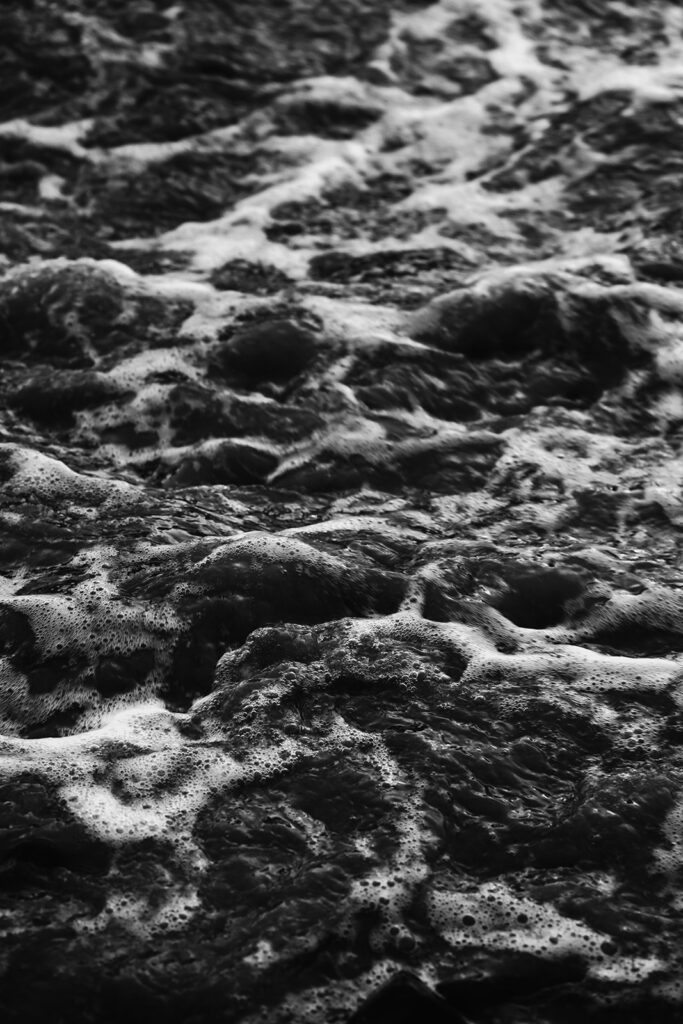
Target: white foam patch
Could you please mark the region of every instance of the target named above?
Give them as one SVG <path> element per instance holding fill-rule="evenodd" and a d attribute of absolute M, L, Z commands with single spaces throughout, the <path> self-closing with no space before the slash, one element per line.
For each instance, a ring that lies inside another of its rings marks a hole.
<path fill-rule="evenodd" d="M 36 769 L 59 787 L 59 793 L 72 811 L 93 835 L 114 846 L 147 838 L 171 839 L 180 855 L 193 861 L 201 858 L 191 838 L 192 825 L 209 794 L 245 777 L 245 770 L 224 752 L 187 743 L 176 728 L 185 717 L 168 712 L 159 704 L 148 703 L 110 713 L 99 728 L 70 737 L 25 740 L 6 738 L 3 742 L 3 774 Z M 128 747 L 128 756 L 116 759 L 106 770 L 108 749 Z M 110 786 L 118 779 L 120 790 L 116 794 Z"/>
<path fill-rule="evenodd" d="M 195 888 L 179 886 L 177 890 L 170 892 L 160 906 L 145 897 L 130 891 L 117 891 L 108 896 L 105 906 L 97 916 L 90 918 L 79 917 L 74 923 L 76 930 L 82 934 L 92 935 L 106 930 L 114 920 L 118 926 L 124 926 L 133 935 L 141 939 L 158 939 L 164 936 L 185 929 L 200 908 L 200 902 Z"/>
<path fill-rule="evenodd" d="M 13 470 L 12 478 L 3 485 L 6 491 L 14 496 L 23 496 L 46 503 L 69 498 L 84 506 L 91 502 L 97 504 L 111 497 L 131 493 L 133 485 L 106 477 L 85 475 L 72 470 L 61 461 L 31 449 L 8 443 L 0 445 L 0 453 L 9 457 Z"/>
<path fill-rule="evenodd" d="M 107 379 L 124 388 L 139 388 L 151 375 L 175 372 L 189 380 L 200 380 L 202 374 L 193 357 L 193 353 L 184 348 L 165 348 L 161 349 L 148 349 L 120 361 L 105 374 Z"/>
<path fill-rule="evenodd" d="M 48 174 L 40 178 L 38 185 L 38 193 L 41 199 L 49 202 L 54 201 L 64 201 L 66 197 L 63 191 L 66 181 L 63 177 L 55 174 Z"/>
<path fill-rule="evenodd" d="M 511 140 L 508 134 L 486 134 L 483 130 L 490 121 L 489 105 L 495 102 L 502 102 L 510 97 L 511 86 L 494 83 L 475 95 L 459 98 L 447 103 L 438 102 L 431 98 L 406 98 L 405 102 L 387 114 L 373 134 L 382 133 L 381 146 L 399 150 L 394 156 L 383 155 L 382 164 L 396 170 L 420 160 L 441 168 L 439 174 L 453 183 L 464 181 L 468 175 L 476 174 L 489 163 L 499 161 L 511 151 Z M 373 141 L 372 128 L 365 135 L 366 141 Z"/>
<path fill-rule="evenodd" d="M 504 882 L 483 882 L 475 890 L 465 891 L 432 888 L 427 898 L 428 911 L 432 925 L 452 947 L 461 948 L 482 945 L 491 950 L 540 954 L 551 959 L 576 953 L 592 961 L 589 972 L 593 977 L 632 983 L 642 982 L 666 965 L 660 958 L 620 956 L 606 963 L 599 947 L 610 937 L 561 914 L 553 907 L 516 894 Z"/>
<path fill-rule="evenodd" d="M 24 119 L 15 119 L 0 124 L 0 137 L 19 139 L 29 142 L 36 146 L 65 151 L 76 157 L 83 159 L 89 159 L 89 151 L 79 143 L 87 134 L 93 124 L 93 119 L 84 119 L 57 126 L 35 125 Z"/>
<path fill-rule="evenodd" d="M 180 461 L 188 457 L 198 460 L 218 454 L 228 440 L 232 451 L 238 454 L 241 448 L 245 453 L 254 452 L 261 452 L 265 454 L 275 454 L 279 451 L 278 446 L 270 442 L 252 439 L 244 440 L 237 438 L 213 438 L 208 440 L 184 446 L 172 447 L 164 444 L 162 454 L 162 461 L 164 465 L 171 466 L 177 465 Z"/>
<path fill-rule="evenodd" d="M 683 54 L 683 46 L 677 59 L 651 66 L 614 64 L 614 62 L 599 63 L 591 75 L 575 80 L 580 101 L 586 101 L 603 93 L 614 92 L 632 93 L 634 101 L 653 103 L 666 103 L 675 102 L 683 98 L 683 73 L 680 66 L 680 59 Z"/>
<path fill-rule="evenodd" d="M 26 204 L 9 201 L 2 201 L 0 204 L 0 211 L 8 213 L 15 213 L 28 218 L 45 219 L 45 210 L 41 207 L 33 206 Z M 3 269 L 6 264 L 8 271 L 11 267 L 10 260 L 3 253 L 0 265 Z"/>
<path fill-rule="evenodd" d="M 394 536 L 398 539 L 424 539 L 428 529 L 426 524 L 424 529 L 416 528 L 417 524 L 413 525 L 402 521 L 394 526 L 384 518 L 365 515 L 332 518 L 319 523 L 314 523 L 301 527 L 288 528 L 282 531 L 283 535 L 294 537 L 319 537 L 324 539 L 326 535 L 333 535 L 334 539 L 346 537 L 357 538 L 359 534 L 368 533 L 390 538 Z"/>
<path fill-rule="evenodd" d="M 308 137 L 302 142 L 300 137 L 270 141 L 276 149 L 293 153 L 298 146 L 302 166 L 281 174 L 281 180 L 236 203 L 230 212 L 216 220 L 199 223 L 186 223 L 162 236 L 157 242 L 164 248 L 195 252 L 194 265 L 199 270 L 208 271 L 230 260 L 251 259 L 276 267 L 294 279 L 304 279 L 312 250 L 294 249 L 290 246 L 268 241 L 262 229 L 270 222 L 272 209 L 284 203 L 300 201 L 319 196 L 324 191 L 349 182 L 363 184 L 362 172 L 367 169 L 368 156 L 363 146 L 355 142 L 338 142 Z"/>
<path fill-rule="evenodd" d="M 296 82 L 277 99 L 274 105 L 286 111 L 288 107 L 304 103 L 327 105 L 333 104 L 342 108 L 350 108 L 355 111 L 364 109 L 373 114 L 384 105 L 385 90 L 351 76 L 327 76 L 323 75 Z M 287 144 L 284 140 L 276 139 L 276 145 Z M 293 137 L 287 137 L 290 145 Z M 315 143 L 321 141 L 315 137 Z"/>
<path fill-rule="evenodd" d="M 293 1019 L 299 1024 L 320 1024 L 321 1020 L 334 1024 L 345 1024 L 350 1015 L 369 994 L 391 979 L 404 965 L 399 959 L 383 958 L 374 962 L 371 968 L 355 978 L 348 980 L 332 980 L 324 985 L 307 988 L 303 994 L 287 995 L 277 1007 L 261 1008 L 258 1013 L 245 1018 L 243 1024 L 289 1024 Z M 428 972 L 417 969 L 416 973 L 420 977 Z"/>
<path fill-rule="evenodd" d="M 370 936 L 370 944 L 375 954 L 389 955 L 403 944 L 413 945 L 418 941 L 405 920 L 405 912 L 413 898 L 416 887 L 426 879 L 430 871 L 425 855 L 436 843 L 436 839 L 424 826 L 423 793 L 398 772 L 392 758 L 382 743 L 378 743 L 372 756 L 384 787 L 393 791 L 393 801 L 399 804 L 396 826 L 398 840 L 396 850 L 389 860 L 354 883 L 349 898 L 351 903 L 359 909 L 375 911 L 379 919 Z"/>
<path fill-rule="evenodd" d="M 614 294 L 615 286 L 634 284 L 634 273 L 629 257 L 618 253 L 589 253 L 572 256 L 565 255 L 530 261 L 516 263 L 512 266 L 492 267 L 474 275 L 475 293 L 494 294 L 499 287 L 517 284 L 521 287 L 544 287 L 544 277 L 554 284 L 572 287 L 582 294 L 586 282 L 580 279 L 582 275 L 611 279 L 610 294 Z M 631 297 L 639 295 L 641 287 L 649 288 L 651 286 L 638 286 L 622 294 Z M 664 289 L 657 289 L 656 297 L 664 299 L 660 292 L 668 292 Z M 437 302 L 448 301 L 448 295 L 438 297 Z M 600 285 L 597 290 L 589 294 L 600 294 Z"/>
<path fill-rule="evenodd" d="M 595 434 L 579 428 L 580 417 L 576 416 L 577 428 L 541 428 L 532 434 L 528 429 L 512 428 L 504 432 L 505 449 L 495 467 L 495 475 L 501 482 L 520 467 L 536 467 L 547 483 L 554 482 L 563 495 L 591 488 L 617 488 L 622 485 L 619 474 L 608 469 L 601 469 L 600 464 L 609 465 L 612 459 L 622 461 L 627 457 L 631 446 L 628 442 L 610 435 Z M 518 484 L 520 497 L 531 497 L 538 485 L 534 477 L 529 475 Z"/>
<path fill-rule="evenodd" d="M 679 795 L 666 817 L 663 831 L 664 833 L 665 846 L 661 847 L 655 851 L 655 858 L 657 862 L 669 877 L 671 885 L 671 897 L 675 904 L 678 911 L 683 913 L 683 896 L 680 891 L 678 882 L 683 864 L 683 796 Z"/>

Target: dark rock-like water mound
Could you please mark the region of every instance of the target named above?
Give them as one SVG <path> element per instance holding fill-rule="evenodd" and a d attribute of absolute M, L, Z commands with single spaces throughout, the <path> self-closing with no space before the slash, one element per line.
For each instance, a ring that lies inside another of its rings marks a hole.
<path fill-rule="evenodd" d="M 142 3 L 6 3 L 0 13 L 0 182 L 0 1016 L 7 1024 L 166 1021 L 170 1024 L 608 1024 L 679 1020 L 683 1011 L 681 872 L 683 868 L 683 257 L 681 223 L 683 17 L 679 3 L 371 0 Z"/>

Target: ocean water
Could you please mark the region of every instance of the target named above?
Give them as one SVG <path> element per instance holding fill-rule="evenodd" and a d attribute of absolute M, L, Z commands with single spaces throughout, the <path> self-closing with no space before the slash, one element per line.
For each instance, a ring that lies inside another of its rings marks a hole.
<path fill-rule="evenodd" d="M 683 172 L 683 10 L 679 4 L 580 0 L 191 2 L 32 2 L 0 10 L 0 345 L 0 1009 L 6 1022 L 226 1024 L 610 1024 L 679 1021 L 683 1012 L 683 557 L 683 263 L 680 188 Z"/>

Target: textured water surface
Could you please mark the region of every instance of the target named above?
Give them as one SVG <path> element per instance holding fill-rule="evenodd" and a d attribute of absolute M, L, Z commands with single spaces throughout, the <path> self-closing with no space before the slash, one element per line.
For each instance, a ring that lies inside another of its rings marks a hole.
<path fill-rule="evenodd" d="M 0 12 L 0 525 L 0 1006 L 6 1022 L 224 1024 L 579 1024 L 679 1020 L 682 1011 L 683 727 L 683 216 L 683 10 L 677 2 L 332 0 L 34 1 L 6 3 Z"/>

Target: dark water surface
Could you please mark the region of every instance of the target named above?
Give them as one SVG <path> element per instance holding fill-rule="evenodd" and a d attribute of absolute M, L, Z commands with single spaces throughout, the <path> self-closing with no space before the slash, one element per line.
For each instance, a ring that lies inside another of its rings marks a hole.
<path fill-rule="evenodd" d="M 683 10 L 678 3 L 340 0 L 121 2 L 7 2 L 0 12 L 0 905 L 0 1017 L 9 1022 L 239 1024 L 585 1024 L 682 1019 L 683 730 L 683 219 Z"/>

